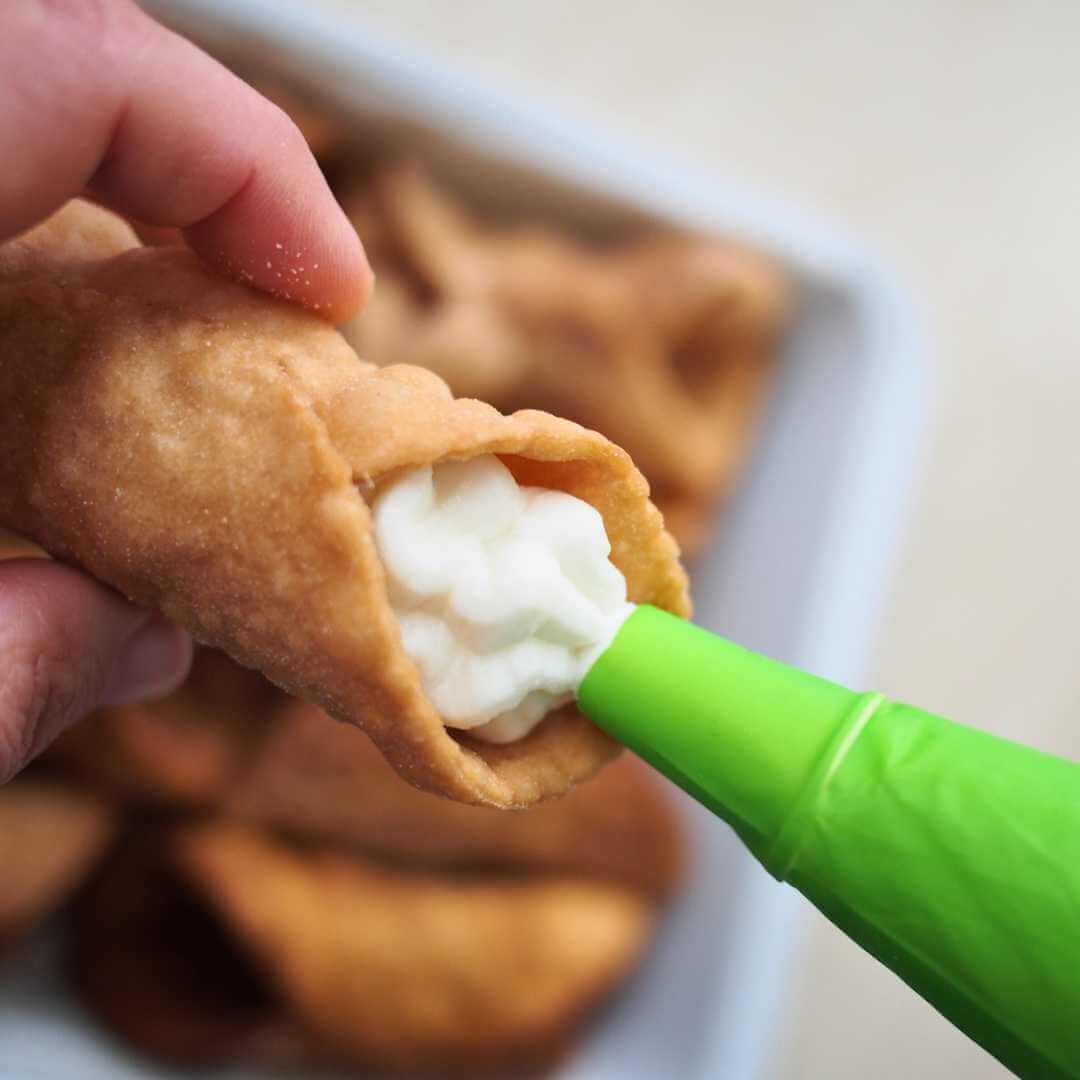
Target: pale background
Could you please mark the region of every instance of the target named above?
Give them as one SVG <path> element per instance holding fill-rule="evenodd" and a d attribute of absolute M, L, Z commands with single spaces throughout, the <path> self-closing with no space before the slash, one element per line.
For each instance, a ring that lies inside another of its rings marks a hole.
<path fill-rule="evenodd" d="M 895 268 L 921 306 L 934 341 L 937 409 L 916 511 L 892 593 L 874 672 L 876 687 L 968 722 L 1080 757 L 1080 674 L 1074 663 L 1080 590 L 1080 512 L 1074 500 L 1080 445 L 1080 331 L 1076 322 L 1080 230 L 1080 3 L 864 0 L 628 3 L 611 0 L 455 0 L 318 0 L 367 21 L 372 28 L 515 92 L 547 101 L 649 149 L 763 188 L 852 227 Z M 778 1039 L 773 1076 L 817 1080 L 961 1080 L 1004 1075 L 1004 1071 L 815 915 L 793 980 L 786 1027 Z"/>

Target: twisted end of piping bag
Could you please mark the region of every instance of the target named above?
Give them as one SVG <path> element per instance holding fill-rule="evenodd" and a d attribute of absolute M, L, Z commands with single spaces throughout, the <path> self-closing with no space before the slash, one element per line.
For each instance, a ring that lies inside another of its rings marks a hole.
<path fill-rule="evenodd" d="M 633 613 L 579 686 L 579 705 L 586 715 L 731 825 L 769 872 L 799 889 L 833 922 L 893 971 L 975 1041 L 1022 1077 L 1080 1078 L 1080 766 L 871 694 L 859 694 L 744 649 L 664 612 L 643 605 Z"/>

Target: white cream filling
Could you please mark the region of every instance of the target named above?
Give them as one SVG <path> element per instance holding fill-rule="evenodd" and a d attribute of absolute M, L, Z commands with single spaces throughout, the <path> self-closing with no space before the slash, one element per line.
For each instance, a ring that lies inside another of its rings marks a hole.
<path fill-rule="evenodd" d="M 387 576 L 391 603 L 400 625 L 405 650 L 419 668 L 424 689 L 447 725 L 494 743 L 508 743 L 526 736 L 548 712 L 572 700 L 587 671 L 634 608 L 627 600 L 625 578 L 610 560 L 610 546 L 600 514 L 591 505 L 564 492 L 519 486 L 500 459 L 488 454 L 462 463 L 448 463 L 406 471 L 377 495 L 374 505 L 375 539 Z"/>

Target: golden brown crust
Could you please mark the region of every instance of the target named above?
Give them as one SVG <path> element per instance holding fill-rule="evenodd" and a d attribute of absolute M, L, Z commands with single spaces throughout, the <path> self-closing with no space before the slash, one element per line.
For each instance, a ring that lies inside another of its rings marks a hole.
<path fill-rule="evenodd" d="M 613 886 L 554 879 L 536 881 L 453 878 L 383 869 L 332 853 L 300 855 L 240 827 L 210 826 L 179 831 L 172 850 L 189 879 L 245 946 L 276 990 L 322 1043 L 344 1059 L 395 1071 L 430 1069 L 449 1071 L 518 1067 L 557 1056 L 589 1008 L 635 964 L 648 939 L 653 918 L 645 901 Z"/>
<path fill-rule="evenodd" d="M 85 791 L 50 781 L 24 777 L 0 787 L 0 948 L 8 946 L 54 909 L 74 890 L 104 851 L 114 832 L 115 820 L 106 803 Z"/>
<path fill-rule="evenodd" d="M 0 393 L 9 413 L 0 455 L 0 519 L 62 558 L 78 563 L 140 604 L 159 609 L 240 662 L 366 730 L 398 771 L 413 783 L 464 801 L 519 807 L 559 793 L 596 771 L 615 751 L 609 740 L 571 708 L 549 716 L 525 741 L 489 748 L 449 734 L 421 689 L 418 672 L 401 648 L 365 501 L 380 479 L 400 467 L 499 453 L 522 482 L 566 490 L 597 506 L 612 541 L 612 560 L 627 577 L 631 599 L 687 614 L 686 578 L 643 479 L 625 453 L 597 434 L 542 413 L 525 412 L 506 417 L 477 401 L 452 399 L 438 377 L 409 367 L 376 368 L 359 360 L 338 333 L 313 316 L 215 276 L 185 250 L 141 249 L 0 287 Z"/>

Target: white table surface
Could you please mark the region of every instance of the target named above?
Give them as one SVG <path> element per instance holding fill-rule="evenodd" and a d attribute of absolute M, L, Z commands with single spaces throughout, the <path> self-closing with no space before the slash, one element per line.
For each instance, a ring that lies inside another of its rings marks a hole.
<path fill-rule="evenodd" d="M 612 0 L 456 0 L 317 0 L 394 38 L 518 93 L 547 100 L 657 152 L 755 184 L 854 227 L 900 274 L 919 301 L 936 346 L 937 412 L 912 529 L 889 602 L 890 615 L 875 665 L 877 687 L 962 720 L 1066 754 L 1080 756 L 1080 672 L 1073 661 L 1078 642 L 1080 515 L 1074 496 L 1080 453 L 1080 336 L 1075 316 L 1080 240 L 1080 5 L 1061 2 L 829 0 L 817 4 L 764 0 L 753 5 L 687 0 L 638 5 Z M 793 975 L 787 1022 L 777 1040 L 773 1076 L 837 1080 L 994 1077 L 1006 1073 L 816 915 Z"/>

